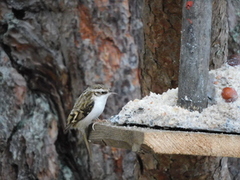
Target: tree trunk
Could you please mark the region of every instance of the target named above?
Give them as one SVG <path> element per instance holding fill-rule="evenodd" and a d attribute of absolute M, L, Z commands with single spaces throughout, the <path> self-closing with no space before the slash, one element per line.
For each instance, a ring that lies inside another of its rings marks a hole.
<path fill-rule="evenodd" d="M 229 55 L 235 54 L 238 53 L 239 55 L 240 51 L 240 47 L 239 49 L 240 41 L 240 30 L 239 26 L 240 20 L 240 16 L 239 11 L 240 3 L 239 1 L 231 0 L 227 0 L 227 15 L 229 27 L 229 36 L 228 40 L 229 50 Z"/>
<path fill-rule="evenodd" d="M 181 10 L 181 0 L 174 1 L 164 0 L 145 0 L 143 10 L 143 19 L 144 40 L 143 59 L 140 64 L 141 70 L 141 88 L 143 96 L 148 95 L 150 91 L 158 93 L 162 93 L 166 91 L 171 88 L 176 88 L 178 83 L 178 71 L 180 50 L 181 26 L 181 17 L 182 19 Z"/>
<path fill-rule="evenodd" d="M 133 178 L 136 173 L 133 168 L 130 172 L 125 166 L 136 164 L 135 154 L 122 150 L 93 146 L 93 158 L 89 163 L 86 149 L 81 137 L 75 130 L 67 135 L 63 134 L 66 118 L 72 107 L 75 100 L 86 87 L 94 83 L 102 83 L 111 87 L 118 95 L 109 99 L 107 107 L 102 117 L 108 117 L 117 113 L 122 106 L 130 100 L 140 97 L 140 88 L 138 76 L 138 61 L 141 48 L 141 30 L 142 24 L 140 18 L 141 3 L 133 0 L 129 4 L 125 2 L 112 2 L 98 1 L 94 2 L 73 0 L 61 1 L 10 1 L 6 0 L 0 2 L 0 34 L 1 47 L 0 51 L 1 59 L 0 75 L 1 79 L 0 97 L 1 105 L 0 109 L 1 115 L 0 127 L 1 161 L 0 179 L 4 180 L 25 179 L 100 179 L 114 179 Z"/>
<path fill-rule="evenodd" d="M 212 22 L 211 41 L 211 46 L 210 65 L 209 69 L 215 69 L 220 68 L 222 64 L 226 62 L 228 53 L 228 46 L 229 28 L 227 18 L 227 1 L 225 0 L 213 0 L 213 9 Z"/>

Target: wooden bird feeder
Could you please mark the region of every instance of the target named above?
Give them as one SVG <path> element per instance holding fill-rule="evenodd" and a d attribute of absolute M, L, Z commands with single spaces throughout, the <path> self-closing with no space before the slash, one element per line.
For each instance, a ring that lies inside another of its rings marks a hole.
<path fill-rule="evenodd" d="M 89 140 L 93 143 L 101 144 L 109 146 L 120 148 L 129 149 L 136 152 L 141 152 L 141 151 L 149 153 L 166 154 L 178 154 L 189 155 L 210 156 L 233 157 L 240 157 L 240 136 L 231 134 L 210 133 L 198 132 L 179 131 L 163 130 L 156 130 L 148 128 L 132 127 L 115 126 L 107 124 L 96 124 L 94 132 L 92 129 Z"/>
<path fill-rule="evenodd" d="M 165 154 L 181 154 L 190 155 L 213 156 L 240 157 L 240 138 L 239 134 L 221 133 L 222 132 L 217 133 L 205 131 L 200 132 L 186 130 L 182 129 L 181 131 L 171 130 L 165 130 L 137 127 L 128 127 L 111 125 L 106 123 L 101 124 L 96 124 L 95 129 L 90 132 L 89 140 L 93 143 L 97 143 L 120 148 L 130 149 L 137 152 L 145 151 L 154 153 Z M 181 42 L 180 69 L 179 82 L 178 105 L 190 110 L 196 110 L 200 112 L 207 107 L 207 86 L 209 66 L 211 35 L 212 0 L 200 1 L 190 1 L 192 2 L 184 0 L 183 5 L 182 35 Z"/>

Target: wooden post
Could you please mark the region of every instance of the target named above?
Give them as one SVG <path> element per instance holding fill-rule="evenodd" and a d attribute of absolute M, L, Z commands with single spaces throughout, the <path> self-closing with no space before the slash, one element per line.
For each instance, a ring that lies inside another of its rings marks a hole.
<path fill-rule="evenodd" d="M 181 42 L 180 67 L 179 82 L 178 104 L 182 107 L 186 108 L 190 110 L 195 110 L 202 111 L 203 108 L 207 107 L 207 90 L 206 88 L 208 79 L 209 63 L 210 52 L 211 32 L 212 6 L 212 0 L 194 1 L 190 1 L 184 0 L 183 3 L 182 35 Z"/>

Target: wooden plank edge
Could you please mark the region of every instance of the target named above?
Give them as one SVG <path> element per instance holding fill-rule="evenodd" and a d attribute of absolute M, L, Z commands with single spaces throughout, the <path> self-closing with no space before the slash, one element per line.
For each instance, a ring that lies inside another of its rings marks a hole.
<path fill-rule="evenodd" d="M 192 132 L 178 131 L 160 130 L 156 130 L 148 128 L 129 127 L 109 125 L 110 124 L 101 124 L 103 123 L 94 125 L 95 130 L 90 131 L 89 139 L 92 143 L 103 144 L 109 146 L 120 148 L 129 149 L 136 152 L 145 151 L 151 151 L 158 154 L 176 154 L 189 155 L 210 156 L 233 157 L 240 157 L 240 135 L 223 134 Z"/>

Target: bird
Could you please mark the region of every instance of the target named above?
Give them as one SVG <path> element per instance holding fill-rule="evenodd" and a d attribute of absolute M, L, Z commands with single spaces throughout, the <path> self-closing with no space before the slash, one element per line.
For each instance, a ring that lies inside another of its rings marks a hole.
<path fill-rule="evenodd" d="M 105 108 L 106 103 L 108 98 L 111 94 L 117 94 L 114 92 L 110 91 L 110 88 L 108 88 L 103 85 L 99 84 L 96 84 L 89 87 L 79 96 L 74 105 L 67 119 L 67 124 L 64 131 L 66 134 L 71 128 L 80 130 L 81 133 L 85 142 L 86 147 L 89 154 L 91 157 L 91 152 L 89 147 L 89 143 L 87 139 L 86 132 L 86 130 L 91 123 L 101 115 Z"/>

